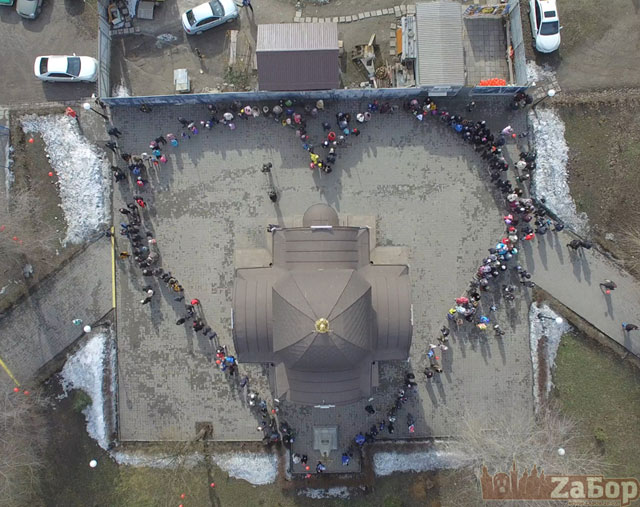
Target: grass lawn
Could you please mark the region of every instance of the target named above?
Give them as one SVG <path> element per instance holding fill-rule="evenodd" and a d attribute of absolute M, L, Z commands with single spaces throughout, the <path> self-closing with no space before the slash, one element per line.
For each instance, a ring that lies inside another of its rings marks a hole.
<path fill-rule="evenodd" d="M 575 419 L 586 436 L 591 437 L 599 443 L 607 462 L 613 466 L 610 475 L 625 477 L 640 477 L 640 431 L 640 374 L 632 367 L 624 363 L 609 351 L 585 340 L 582 336 L 567 334 L 563 338 L 558 352 L 554 374 L 555 391 L 554 395 L 560 403 L 562 410 Z"/>
<path fill-rule="evenodd" d="M 69 397 L 54 401 L 55 392 L 51 392 L 52 402 L 48 416 L 50 439 L 45 455 L 46 467 L 41 471 L 40 502 L 33 506 L 101 507 L 176 507 L 181 504 L 185 507 L 288 507 L 299 506 L 400 507 L 452 505 L 445 498 L 455 491 L 462 477 L 454 471 L 440 473 L 402 474 L 377 478 L 373 486 L 349 500 L 329 499 L 316 500 L 297 495 L 289 483 L 281 482 L 263 486 L 253 486 L 245 481 L 229 478 L 227 473 L 212 465 L 210 471 L 204 466 L 163 469 L 144 467 L 118 466 L 86 433 L 84 416 L 80 412 L 88 402 L 87 396 L 77 391 Z M 302 482 L 295 484 L 296 488 L 319 488 L 332 486 L 329 476 L 326 481 L 320 482 L 313 479 L 306 484 Z M 98 460 L 98 466 L 92 469 L 88 465 L 91 459 Z"/>

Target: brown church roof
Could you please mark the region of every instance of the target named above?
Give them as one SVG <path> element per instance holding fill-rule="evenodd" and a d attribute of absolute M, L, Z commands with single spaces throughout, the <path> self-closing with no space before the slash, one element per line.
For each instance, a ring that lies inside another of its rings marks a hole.
<path fill-rule="evenodd" d="M 274 232 L 273 268 L 237 269 L 233 300 L 233 334 L 238 361 L 271 363 L 271 383 L 279 397 L 306 404 L 346 404 L 370 395 L 372 384 L 372 362 L 378 360 L 407 359 L 412 336 L 410 288 L 407 266 L 376 266 L 369 263 L 369 232 L 367 228 L 347 227 L 334 227 L 330 229 L 314 230 L 307 228 L 284 229 Z"/>

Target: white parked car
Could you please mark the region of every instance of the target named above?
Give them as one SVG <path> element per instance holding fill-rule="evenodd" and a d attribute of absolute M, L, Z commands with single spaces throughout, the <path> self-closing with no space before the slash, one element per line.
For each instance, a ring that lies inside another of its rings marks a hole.
<path fill-rule="evenodd" d="M 239 15 L 238 8 L 233 0 L 211 0 L 185 12 L 182 16 L 182 22 L 185 32 L 190 35 L 194 34 L 199 35 L 204 31 L 215 27 L 225 23 L 234 21 Z"/>
<path fill-rule="evenodd" d="M 559 21 L 555 0 L 529 0 L 530 6 L 530 16 L 532 33 L 534 40 L 536 50 L 542 53 L 551 53 L 559 48 L 561 39 L 560 34 L 561 27 Z"/>
<path fill-rule="evenodd" d="M 54 55 L 36 57 L 34 65 L 34 72 L 36 77 L 44 81 L 59 82 L 95 82 L 97 78 L 98 64 L 97 60 L 91 57 L 81 56 L 74 55 L 70 56 Z"/>

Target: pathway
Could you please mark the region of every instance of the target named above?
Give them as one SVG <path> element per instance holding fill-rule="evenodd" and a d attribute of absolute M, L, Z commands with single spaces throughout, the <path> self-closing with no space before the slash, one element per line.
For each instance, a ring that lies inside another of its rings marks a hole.
<path fill-rule="evenodd" d="M 564 305 L 637 356 L 640 356 L 640 336 L 637 330 L 627 334 L 621 327 L 622 320 L 640 325 L 640 283 L 595 249 L 575 254 L 566 246 L 574 237 L 568 233 L 552 234 L 538 236 L 535 243 L 523 245 L 522 252 L 528 269 L 532 275 L 532 280 Z M 599 285 L 604 279 L 613 280 L 619 287 L 607 296 Z"/>
<path fill-rule="evenodd" d="M 91 324 L 100 319 L 112 309 L 111 268 L 111 244 L 105 239 L 100 239 L 90 245 L 59 271 L 39 285 L 29 297 L 4 315 L 0 320 L 0 356 L 19 383 L 26 383 L 36 377 L 40 369 L 71 345 L 82 335 L 82 329 L 73 325 L 71 321 L 75 318 L 82 319 L 85 324 Z M 13 382 L 4 371 L 0 371 L 0 386 L 13 385 Z"/>

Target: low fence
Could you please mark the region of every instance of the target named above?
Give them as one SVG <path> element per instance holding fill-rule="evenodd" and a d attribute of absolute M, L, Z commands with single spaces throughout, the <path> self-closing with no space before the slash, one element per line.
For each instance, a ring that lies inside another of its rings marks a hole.
<path fill-rule="evenodd" d="M 426 88 L 390 88 L 342 89 L 311 91 L 281 92 L 262 91 L 242 92 L 210 93 L 175 95 L 123 97 L 109 97 L 103 96 L 103 101 L 111 107 L 125 107 L 147 105 L 211 104 L 226 103 L 233 101 L 248 102 L 264 102 L 286 100 L 306 101 L 327 100 L 355 101 L 376 100 L 404 100 L 427 96 L 430 89 Z M 510 95 L 515 93 L 521 88 L 517 87 L 510 87 Z M 440 96 L 445 94 L 435 93 L 431 96 Z M 456 95 L 459 90 L 455 90 L 451 97 Z"/>
<path fill-rule="evenodd" d="M 511 96 L 517 93 L 521 92 L 525 92 L 528 88 L 527 86 L 477 86 L 471 89 L 471 95 L 477 96 L 478 95 L 507 95 Z"/>
<path fill-rule="evenodd" d="M 118 97 L 110 97 L 102 99 L 110 106 L 170 105 L 185 104 L 206 104 L 225 103 L 233 101 L 248 102 L 264 102 L 286 100 L 308 101 L 325 100 L 388 100 L 413 98 L 427 94 L 427 89 L 411 88 L 391 88 L 389 89 L 343 89 L 294 92 L 276 92 L 266 91 L 244 92 L 212 93 L 154 96 Z"/>
<path fill-rule="evenodd" d="M 99 63 L 97 85 L 97 93 L 99 97 L 107 97 L 111 94 L 110 85 L 111 40 L 111 37 L 109 24 L 106 18 L 106 7 L 102 0 L 97 3 L 98 15 L 99 15 L 98 24 L 98 61 Z"/>
<path fill-rule="evenodd" d="M 526 59 L 522 25 L 522 20 L 520 4 L 519 0 L 510 0 L 508 5 L 510 10 L 510 23 L 511 43 L 514 53 L 513 63 L 514 67 L 515 82 L 519 85 L 524 85 L 528 82 L 526 66 Z"/>

